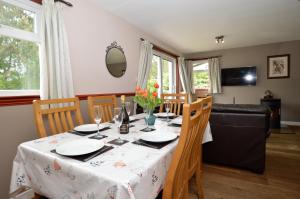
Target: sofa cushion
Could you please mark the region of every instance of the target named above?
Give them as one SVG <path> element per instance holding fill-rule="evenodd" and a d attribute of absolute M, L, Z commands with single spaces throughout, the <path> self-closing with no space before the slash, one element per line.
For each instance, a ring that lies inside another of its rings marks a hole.
<path fill-rule="evenodd" d="M 262 105 L 248 104 L 222 104 L 214 103 L 212 107 L 212 112 L 227 113 L 240 113 L 259 114 L 264 114 L 269 113 L 269 109 Z"/>

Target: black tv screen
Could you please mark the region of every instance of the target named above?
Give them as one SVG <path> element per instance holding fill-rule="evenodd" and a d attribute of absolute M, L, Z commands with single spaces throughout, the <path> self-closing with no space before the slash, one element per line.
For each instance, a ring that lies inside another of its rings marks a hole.
<path fill-rule="evenodd" d="M 221 76 L 222 86 L 235 86 L 252 85 L 256 85 L 257 75 L 255 66 L 251 66 L 253 67 L 249 67 L 229 68 L 225 68 L 221 70 Z"/>

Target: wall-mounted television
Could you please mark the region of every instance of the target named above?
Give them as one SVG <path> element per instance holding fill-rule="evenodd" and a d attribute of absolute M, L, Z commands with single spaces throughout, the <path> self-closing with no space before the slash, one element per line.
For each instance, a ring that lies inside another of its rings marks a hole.
<path fill-rule="evenodd" d="M 257 66 L 250 66 L 252 67 L 247 67 L 229 68 L 225 68 L 221 70 L 221 76 L 222 86 L 237 86 L 252 85 L 256 85 L 257 76 L 256 67 Z"/>

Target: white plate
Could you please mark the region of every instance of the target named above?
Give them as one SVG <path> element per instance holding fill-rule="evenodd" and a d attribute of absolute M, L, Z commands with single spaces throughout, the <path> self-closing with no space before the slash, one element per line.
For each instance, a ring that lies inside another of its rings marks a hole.
<path fill-rule="evenodd" d="M 74 128 L 75 131 L 84 132 L 89 132 L 98 131 L 97 125 L 95 124 L 83 124 L 85 125 L 81 125 Z M 99 129 L 100 130 L 109 126 L 108 124 L 100 124 Z"/>
<path fill-rule="evenodd" d="M 137 118 L 134 116 L 129 116 L 129 120 L 132 121 L 136 120 Z"/>
<path fill-rule="evenodd" d="M 165 142 L 173 140 L 177 138 L 177 135 L 175 133 L 165 132 L 157 132 L 153 131 L 155 132 L 148 132 L 143 134 L 140 138 L 142 140 L 150 142 Z"/>
<path fill-rule="evenodd" d="M 170 122 L 172 123 L 170 124 L 182 125 L 182 117 L 180 117 L 182 116 L 178 117 L 174 119 L 173 118 Z"/>
<path fill-rule="evenodd" d="M 76 140 L 64 143 L 59 145 L 56 149 L 56 153 L 66 156 L 73 156 L 82 155 L 94 152 L 100 149 L 104 146 L 104 142 L 100 140 L 90 139 L 79 139 L 77 140 Z"/>
<path fill-rule="evenodd" d="M 165 112 L 161 112 L 163 113 L 158 113 L 154 114 L 155 116 L 160 117 L 168 117 L 166 116 L 171 117 L 175 116 L 175 114 L 173 113 L 168 113 L 168 114 Z"/>

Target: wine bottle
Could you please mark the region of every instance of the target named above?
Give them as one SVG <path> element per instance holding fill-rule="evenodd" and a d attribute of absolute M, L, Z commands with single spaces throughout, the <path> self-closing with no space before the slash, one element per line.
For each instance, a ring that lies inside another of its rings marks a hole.
<path fill-rule="evenodd" d="M 125 102 L 125 95 L 122 95 L 121 98 L 122 108 L 121 112 L 123 120 L 122 118 L 122 120 L 121 125 L 119 129 L 120 129 L 120 134 L 128 134 L 129 132 L 129 116 L 126 109 Z"/>

